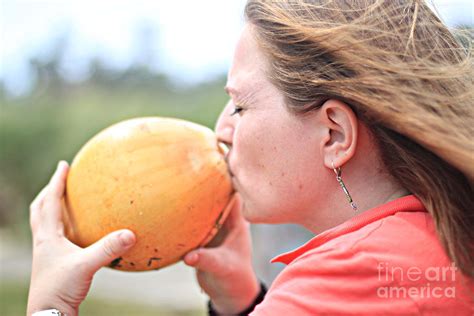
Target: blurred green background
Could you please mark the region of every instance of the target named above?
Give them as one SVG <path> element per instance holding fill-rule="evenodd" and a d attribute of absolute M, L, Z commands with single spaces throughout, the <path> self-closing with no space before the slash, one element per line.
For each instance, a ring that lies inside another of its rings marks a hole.
<path fill-rule="evenodd" d="M 60 159 L 70 162 L 84 143 L 94 135 L 111 124 L 134 117 L 159 116 L 182 118 L 213 128 L 217 118 L 228 98 L 223 91 L 226 77 L 224 72 L 215 74 L 197 83 L 181 82 L 154 68 L 146 62 L 147 54 L 124 67 L 113 68 L 101 58 L 93 58 L 81 66 L 88 70 L 88 76 L 82 80 L 68 80 L 64 73 L 67 38 L 61 37 L 47 45 L 49 54 L 31 55 L 28 61 L 29 73 L 34 74 L 33 86 L 25 93 L 11 94 L 0 77 L 0 315 L 5 316 L 25 314 L 31 261 L 31 238 L 28 219 L 29 205 L 36 195 L 48 181 Z M 206 315 L 206 298 L 194 280 L 194 271 L 181 263 L 160 271 L 134 274 L 103 269 L 96 275 L 88 298 L 81 306 L 81 315 Z M 252 225 L 252 234 L 255 252 L 254 265 L 260 278 L 269 284 L 283 267 L 277 264 L 269 265 L 268 260 L 277 254 L 297 247 L 313 236 L 310 232 L 292 225 Z M 470 36 L 461 39 L 466 46 L 472 41 L 472 27 L 461 26 Z M 150 48 L 148 38 L 142 38 L 144 49 Z M 221 39 L 211 38 L 213 42 Z M 231 12 L 236 15 L 242 12 Z"/>
<path fill-rule="evenodd" d="M 20 315 L 25 313 L 30 255 L 30 233 L 28 221 L 29 204 L 48 181 L 58 161 L 64 159 L 70 162 L 84 143 L 99 131 L 116 122 L 134 117 L 155 116 L 176 117 L 199 123 L 212 128 L 227 98 L 223 90 L 225 74 L 210 81 L 191 86 L 180 86 L 170 81 L 165 75 L 154 72 L 142 65 L 132 65 L 127 69 L 120 71 L 107 70 L 99 61 L 92 61 L 92 74 L 88 80 L 73 84 L 65 80 L 60 74 L 58 56 L 62 55 L 58 52 L 45 61 L 32 60 L 31 64 L 37 76 L 36 84 L 28 94 L 17 97 L 9 97 L 4 89 L 0 89 L 0 226 L 0 244 L 2 277 L 0 291 L 0 315 Z M 204 313 L 204 303 L 198 311 L 192 306 L 188 309 L 148 305 L 144 303 L 118 302 L 114 300 L 91 299 L 86 301 L 82 309 L 84 315 L 150 315 L 158 313 L 162 315 L 200 315 Z M 108 271 L 114 279 L 116 271 Z M 156 285 L 164 288 L 169 285 Z M 108 291 L 105 285 L 102 291 Z M 174 282 L 172 275 L 169 282 Z"/>
<path fill-rule="evenodd" d="M 0 225 L 13 231 L 20 238 L 28 238 L 27 231 L 23 226 L 28 213 L 28 204 L 46 183 L 54 170 L 59 159 L 64 159 L 70 162 L 82 145 L 90 138 L 104 128 L 119 121 L 135 117 L 152 116 L 176 117 L 199 123 L 213 128 L 216 120 L 227 99 L 223 89 L 225 82 L 224 75 L 212 81 L 189 87 L 178 87 L 169 82 L 165 76 L 154 74 L 144 67 L 129 69 L 121 73 L 107 71 L 99 65 L 96 66 L 92 78 L 79 84 L 69 84 L 61 78 L 56 67 L 57 61 L 52 60 L 45 64 L 34 63 L 35 70 L 40 76 L 33 91 L 27 95 L 17 98 L 5 98 L 4 91 L 1 98 L 0 131 L 1 139 L 0 174 Z"/>

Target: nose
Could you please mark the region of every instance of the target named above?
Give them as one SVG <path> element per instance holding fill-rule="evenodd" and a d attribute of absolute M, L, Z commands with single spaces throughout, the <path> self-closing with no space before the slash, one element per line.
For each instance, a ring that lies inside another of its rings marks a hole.
<path fill-rule="evenodd" d="M 234 117 L 230 116 L 232 109 L 232 100 L 229 100 L 222 111 L 216 123 L 215 130 L 216 135 L 218 140 L 219 141 L 225 144 L 230 148 L 232 146 L 232 142 L 233 138 L 235 121 Z"/>

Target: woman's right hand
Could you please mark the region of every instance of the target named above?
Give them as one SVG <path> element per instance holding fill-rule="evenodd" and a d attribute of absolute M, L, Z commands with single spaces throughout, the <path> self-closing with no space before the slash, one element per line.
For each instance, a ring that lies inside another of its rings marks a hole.
<path fill-rule="evenodd" d="M 198 282 L 201 287 L 209 296 L 215 310 L 220 314 L 237 314 L 249 307 L 260 292 L 260 285 L 252 266 L 252 251 L 249 224 L 243 217 L 241 213 L 241 203 L 239 195 L 235 194 L 227 206 L 230 210 L 229 216 L 216 236 L 206 247 L 191 251 L 183 258 L 186 264 L 195 268 Z"/>

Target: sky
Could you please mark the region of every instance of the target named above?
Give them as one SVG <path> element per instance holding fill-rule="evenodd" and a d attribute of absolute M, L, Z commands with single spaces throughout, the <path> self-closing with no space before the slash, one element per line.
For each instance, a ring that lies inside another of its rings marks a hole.
<path fill-rule="evenodd" d="M 156 71 L 165 72 L 177 81 L 188 83 L 195 83 L 226 72 L 230 65 L 234 48 L 243 24 L 243 10 L 246 0 L 98 0 L 0 0 L 0 79 L 12 95 L 20 95 L 28 91 L 34 82 L 34 75 L 28 65 L 30 57 L 47 58 L 50 54 L 54 43 L 67 33 L 70 40 L 66 46 L 66 55 L 60 71 L 71 81 L 79 81 L 88 78 L 88 63 L 91 58 L 98 57 L 109 67 L 115 69 L 124 69 L 134 62 L 145 58 Z M 433 0 L 442 19 L 450 26 L 461 24 L 473 24 L 473 12 L 474 0 Z M 145 44 L 139 35 L 147 33 L 154 40 Z"/>

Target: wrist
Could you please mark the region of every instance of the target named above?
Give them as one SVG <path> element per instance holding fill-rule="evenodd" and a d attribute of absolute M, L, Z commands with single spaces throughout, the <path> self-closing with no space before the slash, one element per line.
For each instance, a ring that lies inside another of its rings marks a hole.
<path fill-rule="evenodd" d="M 78 314 L 77 310 L 74 309 L 69 307 L 63 307 L 59 306 L 56 304 L 42 304 L 38 305 L 28 306 L 27 310 L 27 314 L 28 316 L 32 316 L 34 313 L 46 310 L 55 309 L 59 311 L 64 315 L 69 316 L 77 316 Z"/>
<path fill-rule="evenodd" d="M 67 314 L 63 313 L 60 311 L 56 309 L 47 309 L 49 310 L 44 310 L 38 311 L 33 313 L 32 316 L 67 316 Z"/>
<path fill-rule="evenodd" d="M 68 316 L 78 316 L 78 309 L 70 306 L 70 305 L 59 300 L 51 299 L 42 299 L 41 301 L 33 299 L 30 299 L 28 303 L 27 310 L 27 315 L 30 316 L 36 312 L 52 309 L 56 309 L 62 313 Z"/>
<path fill-rule="evenodd" d="M 209 300 L 208 305 L 208 309 L 209 315 L 213 316 L 218 315 L 246 315 L 252 311 L 263 299 L 267 291 L 266 287 L 263 282 L 257 282 L 255 287 L 245 293 L 246 294 L 238 298 L 234 297 L 230 297 L 224 298 L 220 300 Z"/>

